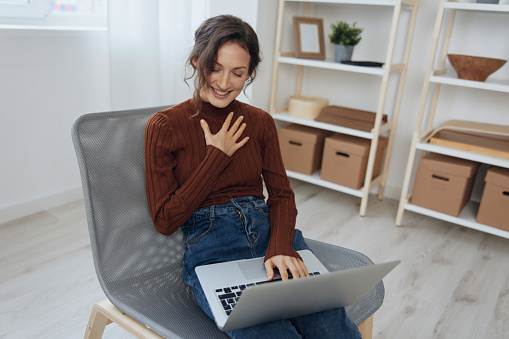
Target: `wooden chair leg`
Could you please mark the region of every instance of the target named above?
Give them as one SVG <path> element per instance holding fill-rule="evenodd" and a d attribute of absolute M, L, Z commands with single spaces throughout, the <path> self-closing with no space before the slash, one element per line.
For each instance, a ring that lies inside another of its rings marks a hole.
<path fill-rule="evenodd" d="M 147 328 L 135 320 L 124 314 L 107 299 L 94 305 L 92 309 L 90 317 L 85 334 L 84 339 L 101 339 L 106 325 L 107 325 L 113 322 L 138 338 L 162 339 L 164 338 Z"/>
<path fill-rule="evenodd" d="M 367 319 L 358 327 L 360 332 L 363 339 L 372 339 L 373 331 L 373 315 Z"/>
<path fill-rule="evenodd" d="M 102 336 L 106 326 L 111 322 L 105 312 L 103 312 L 103 308 L 99 304 L 95 304 L 92 309 L 89 320 L 84 337 L 84 339 L 97 339 L 102 338 Z"/>

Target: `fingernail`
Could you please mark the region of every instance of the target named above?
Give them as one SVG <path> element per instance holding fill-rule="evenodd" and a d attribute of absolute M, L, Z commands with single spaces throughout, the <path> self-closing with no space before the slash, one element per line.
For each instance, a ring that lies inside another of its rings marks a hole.
<path fill-rule="evenodd" d="M 201 122 L 200 123 L 203 125 L 205 122 L 203 119 L 199 121 Z"/>

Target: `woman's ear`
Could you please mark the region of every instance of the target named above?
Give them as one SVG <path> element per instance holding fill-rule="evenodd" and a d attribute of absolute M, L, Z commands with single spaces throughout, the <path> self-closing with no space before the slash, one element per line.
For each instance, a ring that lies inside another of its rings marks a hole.
<path fill-rule="evenodd" d="M 197 64 L 198 66 L 198 62 L 197 58 L 195 58 L 192 60 L 192 64 L 195 69 L 199 68 L 198 67 Z"/>

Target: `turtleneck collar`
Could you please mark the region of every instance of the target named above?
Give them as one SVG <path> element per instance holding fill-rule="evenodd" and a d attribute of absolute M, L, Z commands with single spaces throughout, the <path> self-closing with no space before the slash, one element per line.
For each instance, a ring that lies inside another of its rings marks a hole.
<path fill-rule="evenodd" d="M 233 111 L 234 112 L 237 105 L 237 100 L 233 100 L 229 105 L 223 108 L 219 108 L 214 106 L 209 102 L 202 102 L 202 106 L 200 111 L 199 116 L 204 117 L 215 118 L 215 117 L 224 119 L 229 113 Z"/>

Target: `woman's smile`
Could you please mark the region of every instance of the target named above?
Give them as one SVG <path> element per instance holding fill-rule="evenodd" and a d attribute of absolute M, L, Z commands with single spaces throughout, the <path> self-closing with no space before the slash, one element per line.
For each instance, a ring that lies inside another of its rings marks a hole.
<path fill-rule="evenodd" d="M 215 95 L 216 96 L 219 98 L 223 99 L 226 98 L 231 91 L 223 91 L 213 88 L 215 87 L 210 87 Z"/>

